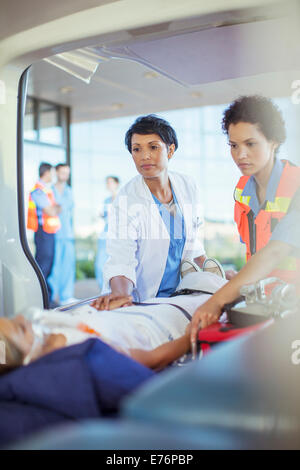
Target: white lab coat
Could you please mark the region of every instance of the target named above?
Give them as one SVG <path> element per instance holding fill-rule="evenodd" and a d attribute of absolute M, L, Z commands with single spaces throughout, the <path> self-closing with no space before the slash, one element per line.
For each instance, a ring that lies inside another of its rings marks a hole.
<path fill-rule="evenodd" d="M 142 176 L 138 174 L 120 190 L 109 212 L 109 216 L 107 240 L 107 249 L 108 259 L 104 267 L 104 283 L 103 292 L 109 292 L 109 280 L 116 276 L 124 276 L 132 281 L 137 289 L 141 300 L 156 297 L 165 269 L 169 248 L 170 239 L 168 231 L 161 217 L 157 206 L 154 201 L 151 193 Z M 202 207 L 200 203 L 198 189 L 192 178 L 175 172 L 168 172 L 171 184 L 184 218 L 186 240 L 183 252 L 183 259 L 191 259 L 206 254 L 199 236 L 199 228 L 202 223 Z"/>

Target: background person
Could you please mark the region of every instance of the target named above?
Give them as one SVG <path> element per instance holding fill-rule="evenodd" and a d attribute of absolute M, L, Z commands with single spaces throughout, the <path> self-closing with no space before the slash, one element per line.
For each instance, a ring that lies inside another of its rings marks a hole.
<path fill-rule="evenodd" d="M 118 176 L 106 176 L 106 187 L 108 191 L 111 195 L 104 200 L 103 212 L 100 214 L 103 219 L 105 224 L 102 232 L 99 236 L 97 253 L 95 261 L 95 272 L 96 278 L 99 284 L 100 289 L 102 290 L 103 284 L 103 268 L 108 256 L 106 250 L 106 240 L 108 229 L 108 216 L 109 210 L 118 192 L 120 183 Z"/>
<path fill-rule="evenodd" d="M 139 175 L 134 178 L 120 190 L 115 200 L 110 213 L 107 246 L 108 259 L 104 268 L 105 289 L 111 289 L 111 293 L 101 297 L 93 304 L 107 309 L 111 300 L 118 296 L 129 296 L 136 286 L 141 300 L 152 297 L 169 296 L 176 288 L 180 279 L 180 266 L 183 259 L 193 259 L 201 266 L 206 256 L 201 242 L 198 237 L 198 229 L 202 222 L 197 186 L 190 177 L 177 173 L 169 172 L 168 165 L 178 146 L 176 133 L 167 121 L 154 115 L 139 117 L 126 133 L 125 142 L 128 150 L 131 154 Z"/>
<path fill-rule="evenodd" d="M 44 162 L 39 165 L 39 180 L 34 186 L 30 193 L 29 198 L 27 228 L 34 231 L 34 241 L 36 249 L 35 258 L 42 272 L 47 284 L 49 297 L 50 301 L 52 297 L 52 291 L 48 279 L 52 268 L 54 256 L 55 233 L 59 230 L 61 225 L 58 215 L 61 211 L 61 206 L 56 201 L 52 190 L 49 186 L 52 180 L 52 165 Z"/>
<path fill-rule="evenodd" d="M 54 260 L 52 270 L 48 280 L 52 290 L 52 300 L 54 301 L 57 296 L 59 297 L 59 303 L 63 305 L 76 301 L 74 297 L 74 287 L 76 271 L 76 263 L 74 237 L 73 222 L 73 209 L 74 205 L 71 187 L 69 186 L 68 182 L 70 175 L 70 168 L 68 164 L 61 163 L 56 166 L 56 173 L 57 181 L 52 187 L 53 192 L 55 199 L 62 209 L 59 215 L 61 227 L 55 234 L 55 249 Z"/>

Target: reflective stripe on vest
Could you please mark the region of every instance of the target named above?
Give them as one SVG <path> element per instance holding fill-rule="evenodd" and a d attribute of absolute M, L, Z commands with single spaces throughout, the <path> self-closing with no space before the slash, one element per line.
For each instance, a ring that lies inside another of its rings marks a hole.
<path fill-rule="evenodd" d="M 244 188 L 250 177 L 246 176 L 241 177 L 234 192 L 235 204 L 235 219 L 241 238 L 246 245 L 246 255 L 247 261 L 257 251 L 264 247 L 268 242 L 277 223 L 284 217 L 288 210 L 292 199 L 295 193 L 300 186 L 300 167 L 295 166 L 284 160 L 284 166 L 280 180 L 276 192 L 274 201 L 266 201 L 264 208 L 260 210 L 255 219 L 255 223 L 254 227 L 250 217 L 254 215 L 250 207 L 250 202 L 251 196 L 242 196 Z M 285 258 L 281 262 L 269 276 L 279 277 L 287 282 L 293 282 L 298 277 L 300 277 L 300 259 L 290 256 Z M 251 247 L 251 240 L 253 231 L 255 234 L 255 246 Z"/>
<path fill-rule="evenodd" d="M 27 228 L 36 232 L 38 229 L 38 218 L 37 214 L 36 205 L 32 198 L 32 192 L 39 189 L 45 193 L 49 201 L 49 205 L 55 205 L 55 200 L 54 195 L 51 189 L 46 188 L 42 185 L 40 183 L 36 183 L 36 184 L 31 191 L 29 197 L 28 209 Z M 60 229 L 61 225 L 60 220 L 58 216 L 51 216 L 46 214 L 42 211 L 42 229 L 47 233 L 56 233 Z"/>
<path fill-rule="evenodd" d="M 241 203 L 246 205 L 249 206 L 251 196 L 242 196 L 243 188 L 240 188 L 236 187 L 234 195 L 235 200 L 240 202 Z"/>

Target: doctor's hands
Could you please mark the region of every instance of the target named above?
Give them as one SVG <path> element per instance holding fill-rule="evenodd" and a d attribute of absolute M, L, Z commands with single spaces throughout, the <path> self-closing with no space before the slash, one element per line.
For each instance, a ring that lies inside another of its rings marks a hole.
<path fill-rule="evenodd" d="M 118 308 L 124 307 L 131 306 L 133 299 L 131 295 L 134 286 L 133 282 L 124 276 L 116 276 L 110 279 L 111 293 L 100 296 L 95 300 L 90 305 L 98 310 L 112 310 Z"/>
<path fill-rule="evenodd" d="M 197 340 L 197 334 L 199 329 L 205 328 L 218 321 L 221 315 L 222 311 L 222 306 L 218 305 L 216 301 L 211 298 L 197 309 L 194 314 L 191 322 L 190 335 L 191 343 L 195 343 Z"/>
<path fill-rule="evenodd" d="M 111 294 L 104 295 L 99 297 L 91 303 L 91 306 L 95 308 L 95 309 L 99 311 L 106 310 L 111 310 L 123 307 L 131 306 L 132 304 L 132 296 L 128 295 L 119 295 L 111 293 Z"/>

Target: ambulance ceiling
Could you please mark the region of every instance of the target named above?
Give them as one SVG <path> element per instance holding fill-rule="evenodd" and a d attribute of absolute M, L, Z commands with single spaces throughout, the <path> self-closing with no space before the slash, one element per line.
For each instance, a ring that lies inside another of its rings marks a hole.
<path fill-rule="evenodd" d="M 81 0 L 51 0 L 51 2 L 47 0 L 0 0 L 0 40 L 7 37 L 20 32 L 62 17 L 68 15 L 84 10 L 113 2 L 118 0 L 84 0 L 84 2 Z"/>
<path fill-rule="evenodd" d="M 273 8 L 252 9 L 208 15 L 204 17 L 123 32 L 89 49 L 93 53 L 106 60 L 101 62 L 89 85 L 43 61 L 32 65 L 28 94 L 72 107 L 73 121 L 81 121 L 108 118 L 210 104 L 227 103 L 239 94 L 261 93 L 270 96 L 289 96 L 291 92 L 291 83 L 300 77 L 300 46 L 298 18 L 290 13 L 286 7 L 283 13 L 281 5 Z"/>

